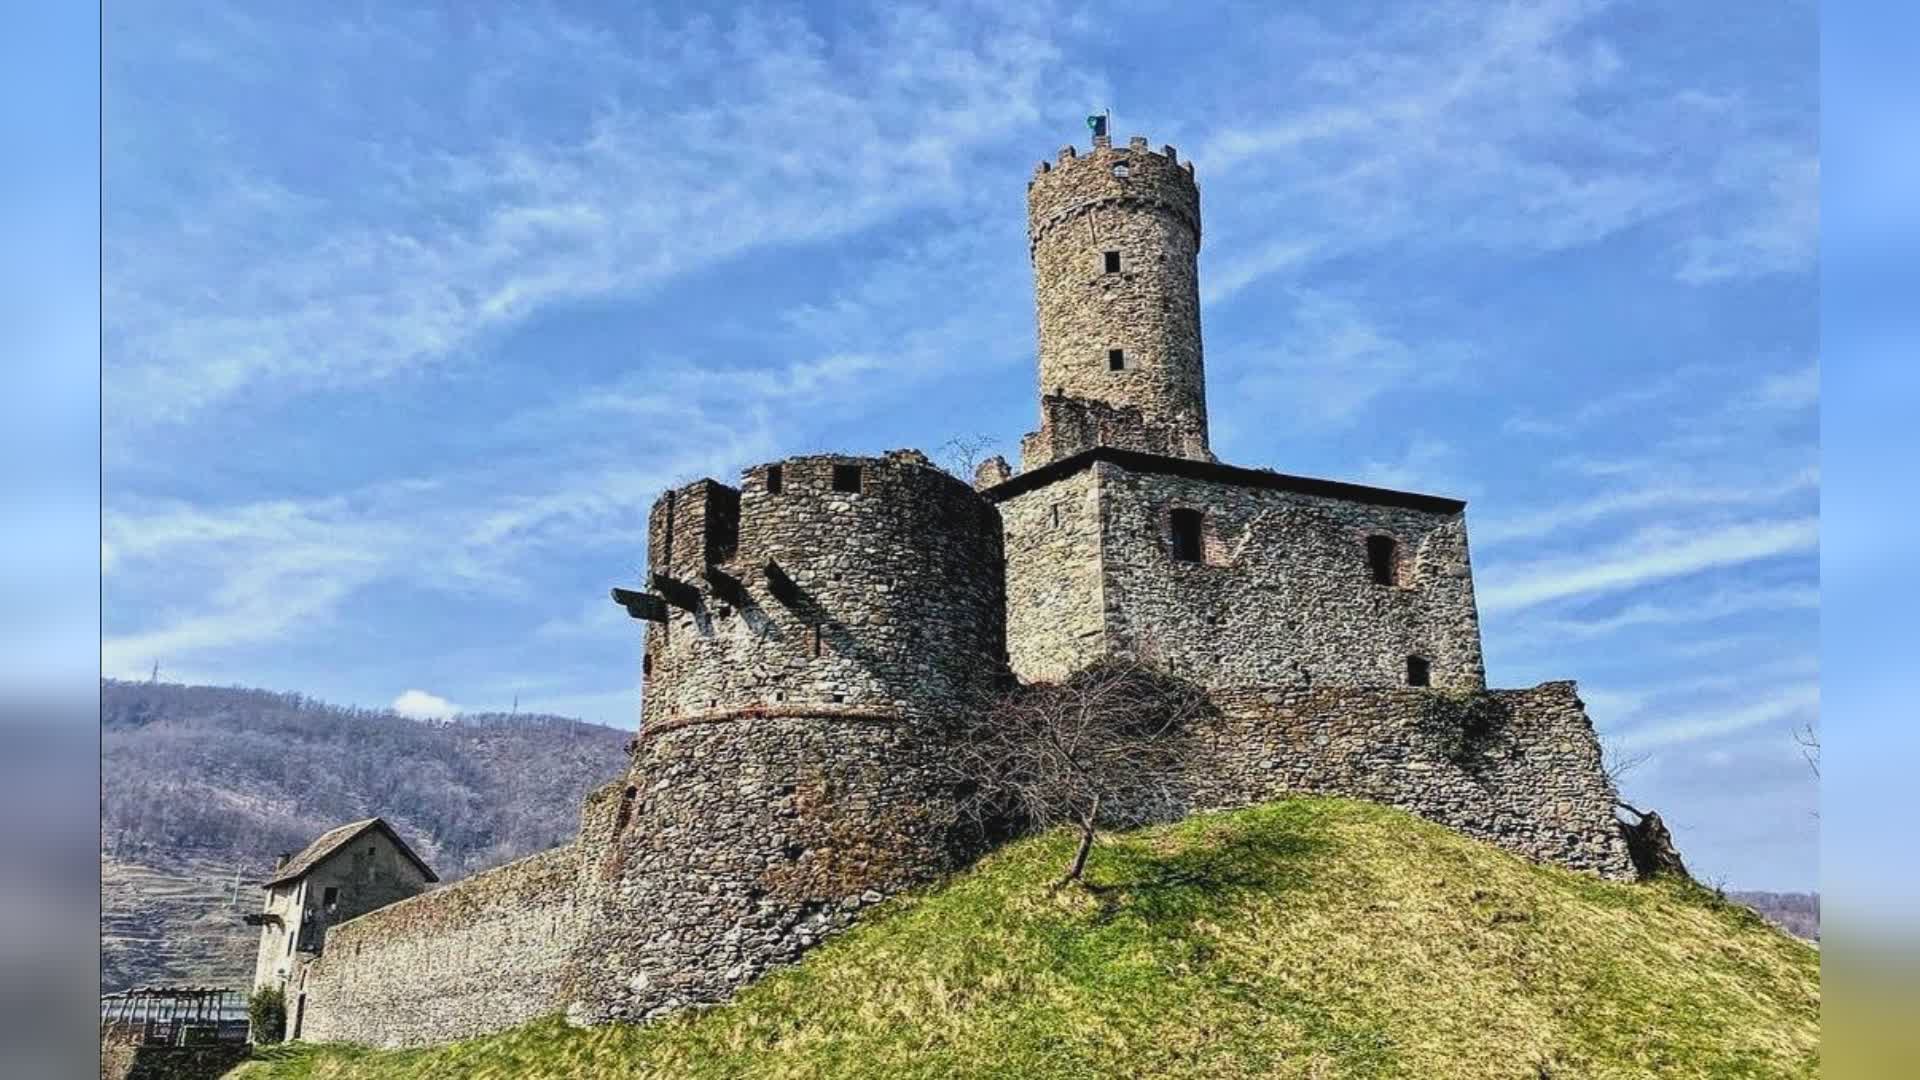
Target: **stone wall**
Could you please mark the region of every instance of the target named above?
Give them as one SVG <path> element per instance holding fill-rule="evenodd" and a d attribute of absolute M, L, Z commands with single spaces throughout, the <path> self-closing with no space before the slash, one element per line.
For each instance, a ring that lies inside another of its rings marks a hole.
<path fill-rule="evenodd" d="M 721 1001 L 772 966 L 791 962 L 819 939 L 849 925 L 860 910 L 886 895 L 945 871 L 962 854 L 952 831 L 951 804 L 932 767 L 944 738 L 933 721 L 911 722 L 847 710 L 779 713 L 770 710 L 672 725 L 644 734 L 614 818 L 619 825 L 587 886 L 593 928 L 579 957 L 570 1017 L 579 1022 L 652 1019 L 692 1003 Z"/>
<path fill-rule="evenodd" d="M 300 1037 L 311 1041 L 352 1041 L 392 1047 L 438 1043 L 505 1028 L 565 1007 L 564 979 L 578 944 L 581 852 L 572 844 L 530 856 L 340 924 L 331 930 L 324 955 L 304 967 L 299 985 L 289 990 L 290 1024 L 299 993 L 306 995 Z"/>
<path fill-rule="evenodd" d="M 1040 394 L 1134 409 L 1131 422 L 1119 422 L 1119 413 L 1106 416 L 1105 444 L 1205 459 L 1209 456 L 1198 294 L 1199 196 L 1190 165 L 1182 165 L 1171 147 L 1152 153 L 1143 137 L 1118 150 L 1102 138 L 1085 158 L 1066 147 L 1055 164 L 1043 164 L 1028 189 L 1029 237 L 1035 276 Z M 1072 431 L 1093 424 L 1100 416 L 1043 409 L 1042 429 L 1023 444 L 1023 466 L 1033 469 L 1081 448 Z M 1109 351 L 1121 350 L 1122 367 L 1113 369 Z M 1120 267 L 1109 271 L 1106 253 L 1117 253 Z"/>
<path fill-rule="evenodd" d="M 674 578 L 686 594 L 662 623 L 647 624 L 642 722 L 645 727 L 758 707 L 843 706 L 902 715 L 935 715 L 980 692 L 1005 665 L 1005 621 L 1001 530 L 996 508 L 916 452 L 899 451 L 880 458 L 812 455 L 747 469 L 738 492 L 709 480 L 667 495 L 653 508 L 649 567 Z M 834 490 L 836 468 L 857 476 L 858 491 Z M 723 518 L 731 535 L 724 544 L 703 540 Z M 707 508 L 733 506 L 731 519 Z"/>
<path fill-rule="evenodd" d="M 1106 651 L 1104 599 L 1101 586 L 1101 510 L 1092 469 L 1075 472 L 1045 487 L 1006 501 L 1000 507 L 1006 534 L 1007 645 L 1012 670 L 1027 680 L 1059 680 L 1100 658 Z"/>
<path fill-rule="evenodd" d="M 1548 682 L 1530 689 L 1454 693 L 1426 690 L 1337 687 L 1286 687 L 1218 692 L 1213 697 L 1219 710 L 1186 732 L 1182 766 L 1162 775 L 1130 778 L 1128 796 L 1118 802 L 1121 821 L 1171 821 L 1197 810 L 1241 807 L 1306 793 L 1358 797 L 1404 809 L 1535 861 L 1590 871 L 1614 880 L 1632 880 L 1635 874 L 1615 813 L 1616 793 L 1602 766 L 1600 746 L 1572 682 Z"/>
<path fill-rule="evenodd" d="M 1477 690 L 1486 684 L 1462 505 L 1455 501 L 1122 451 L 1100 450 L 1018 478 L 987 493 L 1000 503 L 1006 532 L 1010 656 L 1015 673 L 1026 679 L 1056 679 L 1097 655 L 1130 654 L 1162 662 L 1179 675 L 1209 688 L 1302 684 L 1407 685 L 1409 656 L 1425 660 L 1433 687 Z M 1174 558 L 1170 520 L 1175 509 L 1198 510 L 1203 524 L 1200 562 Z M 1368 539 L 1378 535 L 1395 541 L 1395 583 L 1376 584 L 1368 556 Z M 1099 634 L 1090 634 L 1084 609 L 1094 596 L 1103 615 Z M 1045 604 L 1081 604 L 1062 613 Z M 1072 510 L 1056 524 L 1054 506 Z"/>

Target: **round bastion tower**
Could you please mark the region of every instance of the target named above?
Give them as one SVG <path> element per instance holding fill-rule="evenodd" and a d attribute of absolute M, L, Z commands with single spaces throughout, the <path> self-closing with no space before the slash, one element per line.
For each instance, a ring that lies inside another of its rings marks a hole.
<path fill-rule="evenodd" d="M 1197 258 L 1200 239 L 1199 195 L 1190 163 L 1181 163 L 1173 146 L 1150 152 L 1146 138 L 1135 136 L 1124 150 L 1112 147 L 1108 136 L 1096 136 L 1092 152 L 1082 158 L 1073 147 L 1062 148 L 1055 163 L 1041 162 L 1028 189 L 1029 241 L 1035 277 L 1042 418 L 1040 430 L 1022 440 L 1023 468 L 1031 469 L 1098 445 L 1210 461 L 1199 313 Z"/>
<path fill-rule="evenodd" d="M 915 451 L 878 456 L 806 455 L 748 468 L 737 487 L 707 479 L 664 493 L 649 514 L 648 590 L 624 595 L 645 623 L 642 722 L 627 775 L 591 795 L 583 817 L 584 909 L 595 931 L 572 961 L 568 1012 L 578 1020 L 646 1020 L 692 1003 L 721 1001 L 769 967 L 791 961 L 821 936 L 849 925 L 863 906 L 949 868 L 958 848 L 951 779 L 942 770 L 954 721 L 999 684 L 1006 670 L 1002 527 L 996 507 Z"/>

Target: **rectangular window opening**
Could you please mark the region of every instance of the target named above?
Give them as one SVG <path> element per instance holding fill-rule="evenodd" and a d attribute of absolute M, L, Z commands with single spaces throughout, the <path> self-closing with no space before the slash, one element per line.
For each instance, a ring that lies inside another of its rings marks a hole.
<path fill-rule="evenodd" d="M 1054 504 L 1050 507 L 1052 526 L 1055 528 L 1059 528 L 1061 524 L 1061 519 L 1060 508 L 1058 504 Z"/>
<path fill-rule="evenodd" d="M 1430 687 L 1430 667 L 1428 659 L 1418 656 L 1408 656 L 1407 661 L 1407 680 L 1409 686 L 1418 687 Z"/>
<path fill-rule="evenodd" d="M 323 893 L 323 907 L 330 911 L 334 909 L 337 903 L 339 891 L 337 887 L 326 887 Z"/>
<path fill-rule="evenodd" d="M 1200 510 L 1178 508 L 1171 511 L 1172 554 L 1177 561 L 1202 562 L 1202 538 L 1203 516 Z"/>
<path fill-rule="evenodd" d="M 766 489 L 769 494 L 781 494 L 783 486 L 783 465 L 769 465 L 766 471 Z"/>
<path fill-rule="evenodd" d="M 833 465 L 832 485 L 834 492 L 857 493 L 861 490 L 861 467 L 857 465 Z"/>
<path fill-rule="evenodd" d="M 1126 366 L 1125 354 L 1123 349 L 1109 349 L 1108 354 L 1108 362 L 1110 371 L 1118 371 L 1125 370 Z"/>
<path fill-rule="evenodd" d="M 1121 272 L 1121 260 L 1120 251 L 1104 251 L 1104 272 L 1111 274 Z"/>
<path fill-rule="evenodd" d="M 1397 543 L 1392 537 L 1376 535 L 1367 538 L 1367 555 L 1373 582 L 1377 584 L 1392 585 L 1397 583 Z"/>

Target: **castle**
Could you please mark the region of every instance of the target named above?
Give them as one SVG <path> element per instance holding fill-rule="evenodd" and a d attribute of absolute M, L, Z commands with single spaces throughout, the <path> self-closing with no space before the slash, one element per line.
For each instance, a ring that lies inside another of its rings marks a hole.
<path fill-rule="evenodd" d="M 1570 683 L 1487 691 L 1461 501 L 1222 464 L 1210 451 L 1197 279 L 1201 223 L 1194 166 L 1138 137 L 1122 148 L 1099 136 L 1088 154 L 1067 147 L 1028 184 L 1028 229 L 1038 308 L 1039 428 L 1022 439 L 1019 472 L 999 457 L 982 464 L 969 486 L 917 453 L 798 456 L 745 469 L 736 486 L 708 478 L 665 493 L 650 509 L 646 587 L 613 594 L 645 628 L 642 717 L 627 775 L 588 796 L 576 842 L 340 921 L 296 963 L 262 957 L 263 982 L 284 982 L 303 1037 L 402 1045 L 462 1038 L 561 1010 L 578 1023 L 652 1019 L 696 1003 L 715 1002 L 857 919 L 864 908 L 955 867 L 965 856 L 951 837 L 953 790 L 938 769 L 959 712 L 1007 679 L 1056 680 L 1106 656 L 1144 658 L 1207 690 L 1215 710 L 1187 732 L 1180 766 L 1138 781 L 1154 795 L 1119 809 L 1118 820 L 1141 821 L 1307 793 L 1343 794 L 1397 805 L 1528 857 L 1623 880 L 1634 874 L 1593 730 Z M 293 937 L 262 944 L 291 956 Z"/>

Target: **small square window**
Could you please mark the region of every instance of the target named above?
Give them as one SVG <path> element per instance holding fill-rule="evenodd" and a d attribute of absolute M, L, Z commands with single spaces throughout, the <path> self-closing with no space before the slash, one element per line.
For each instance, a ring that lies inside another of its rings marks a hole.
<path fill-rule="evenodd" d="M 1110 371 L 1121 371 L 1126 369 L 1126 361 L 1123 349 L 1109 349 L 1108 354 L 1108 362 Z"/>
<path fill-rule="evenodd" d="M 857 493 L 861 490 L 861 467 L 857 465 L 833 465 L 832 485 L 834 492 Z"/>
<path fill-rule="evenodd" d="M 1106 251 L 1103 256 L 1104 262 L 1104 272 L 1111 274 L 1121 272 L 1121 257 L 1119 251 Z"/>
<path fill-rule="evenodd" d="M 1430 687 L 1430 667 L 1428 659 L 1418 656 L 1408 656 L 1407 661 L 1407 681 L 1409 686 L 1418 687 Z"/>
<path fill-rule="evenodd" d="M 769 465 L 766 471 L 766 489 L 769 494 L 781 494 L 783 487 L 783 465 Z"/>

